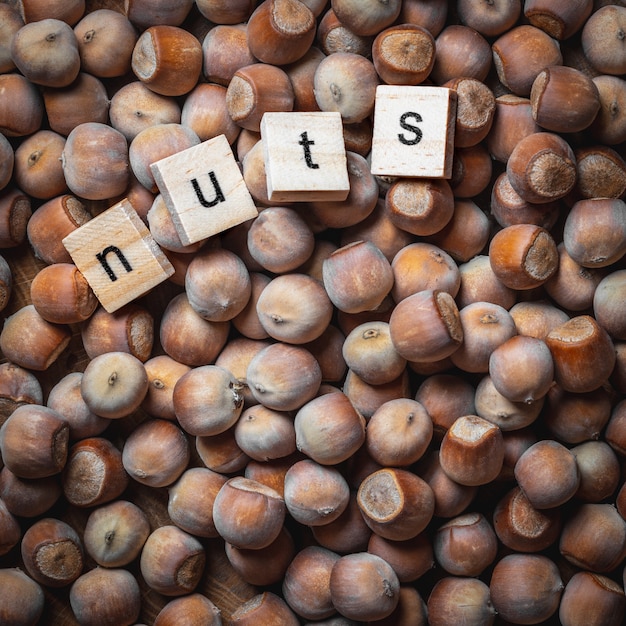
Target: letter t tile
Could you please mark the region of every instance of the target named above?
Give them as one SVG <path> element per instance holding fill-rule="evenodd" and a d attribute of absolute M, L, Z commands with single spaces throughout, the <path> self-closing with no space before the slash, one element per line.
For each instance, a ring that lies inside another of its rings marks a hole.
<path fill-rule="evenodd" d="M 261 135 L 263 144 L 268 196 L 271 201 L 287 202 L 296 201 L 336 201 L 346 199 L 349 192 L 349 182 L 343 128 L 340 114 L 336 112 L 266 112 L 261 120 Z"/>

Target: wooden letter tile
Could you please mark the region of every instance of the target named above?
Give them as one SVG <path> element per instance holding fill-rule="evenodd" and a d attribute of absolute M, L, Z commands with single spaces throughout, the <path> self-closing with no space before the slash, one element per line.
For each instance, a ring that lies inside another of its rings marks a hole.
<path fill-rule="evenodd" d="M 124 199 L 89 221 L 63 239 L 63 243 L 77 267 L 85 277 L 105 310 L 111 313 L 144 294 L 173 274 L 174 269 L 161 249 L 154 240 L 149 231 L 128 200 Z"/>
<path fill-rule="evenodd" d="M 178 234 L 183 244 L 188 245 L 209 237 L 257 216 L 258 211 L 244 181 L 228 141 L 223 134 L 202 143 L 155 162 L 150 167 L 160 192 L 170 212 Z"/>
<path fill-rule="evenodd" d="M 452 170 L 456 108 L 456 93 L 449 88 L 425 86 L 402 86 L 380 85 L 377 89 L 374 116 L 374 124 L 371 157 L 371 172 L 376 175 L 407 177 L 451 178 Z"/>
<path fill-rule="evenodd" d="M 298 201 L 329 201 L 344 200 L 349 192 L 349 182 L 345 147 L 341 117 L 338 112 L 269 112 L 264 114 L 261 124 L 261 135 L 263 143 L 268 195 L 270 200 L 283 202 Z"/>

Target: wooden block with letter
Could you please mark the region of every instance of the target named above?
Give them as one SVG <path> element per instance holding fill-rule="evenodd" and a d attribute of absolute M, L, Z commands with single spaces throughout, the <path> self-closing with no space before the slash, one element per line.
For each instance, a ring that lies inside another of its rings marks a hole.
<path fill-rule="evenodd" d="M 379 85 L 376 94 L 371 159 L 371 172 L 376 175 L 404 177 L 451 178 L 453 157 L 456 108 L 456 92 L 445 87 Z"/>
<path fill-rule="evenodd" d="M 128 200 L 124 199 L 87 222 L 64 238 L 63 243 L 75 264 L 87 280 L 105 310 L 110 313 L 141 296 L 173 274 L 174 269 Z"/>
<path fill-rule="evenodd" d="M 347 161 L 341 116 L 338 112 L 266 112 L 261 120 L 261 135 L 263 144 L 268 196 L 271 201 L 330 201 L 345 200 L 350 189 L 347 168 Z"/>
<path fill-rule="evenodd" d="M 155 162 L 150 167 L 160 192 L 171 214 L 174 225 L 183 244 L 188 245 L 217 234 L 257 216 L 258 211 L 244 181 L 228 141 L 223 134 L 202 143 Z"/>

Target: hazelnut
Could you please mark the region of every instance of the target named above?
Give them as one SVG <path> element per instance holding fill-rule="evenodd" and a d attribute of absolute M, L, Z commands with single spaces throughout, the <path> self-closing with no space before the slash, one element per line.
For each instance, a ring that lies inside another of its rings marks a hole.
<path fill-rule="evenodd" d="M 160 21 L 157 25 L 149 26 L 137 39 L 131 56 L 131 67 L 134 74 L 150 89 L 159 94 L 169 96 L 181 96 L 191 91 L 197 83 L 202 70 L 202 50 L 200 42 L 193 34 L 177 26 L 166 24 Z"/>
<path fill-rule="evenodd" d="M 553 382 L 554 367 L 551 353 L 545 342 L 536 338 L 521 335 L 517 335 L 509 338 L 494 349 L 489 358 L 489 373 L 494 386 L 498 392 L 512 402 L 522 402 L 531 403 L 547 394 Z"/>
<path fill-rule="evenodd" d="M 498 279 L 492 269 L 489 256 L 485 254 L 478 254 L 471 259 L 459 265 L 459 270 L 461 278 L 461 283 L 456 298 L 457 305 L 462 308 L 473 302 L 490 302 L 508 310 L 513 308 L 517 299 L 516 291 L 505 285 Z"/>
<path fill-rule="evenodd" d="M 462 485 L 449 477 L 440 465 L 440 450 L 433 450 L 422 459 L 419 465 L 419 475 L 432 489 L 435 500 L 434 516 L 445 518 L 452 518 L 466 510 L 473 500 L 478 490 L 478 486 Z"/>
<path fill-rule="evenodd" d="M 557 441 L 547 439 L 539 441 L 528 448 L 519 458 L 514 469 L 514 475 L 522 491 L 533 507 L 537 509 L 550 509 L 560 506 L 572 498 L 578 490 L 580 482 L 580 474 L 575 457 L 571 451 Z"/>
<path fill-rule="evenodd" d="M 564 390 L 579 393 L 591 391 L 600 387 L 607 380 L 613 369 L 616 357 L 612 340 L 606 330 L 600 326 L 594 318 L 588 315 L 579 315 L 560 325 L 550 331 L 545 340 L 554 360 L 554 379 Z"/>
<path fill-rule="evenodd" d="M 387 27 L 376 36 L 372 45 L 372 60 L 378 74 L 386 84 L 418 85 L 426 79 L 432 70 L 435 60 L 435 39 L 428 29 L 416 24 L 401 23 Z"/>
<path fill-rule="evenodd" d="M 249 299 L 251 292 L 251 286 L 249 273 L 244 263 L 236 254 L 225 249 L 208 247 L 204 249 L 194 257 L 188 267 L 185 279 L 185 288 L 190 305 L 200 316 L 212 322 L 222 322 L 230 320 L 243 310 Z"/>
<path fill-rule="evenodd" d="M 34 518 L 42 515 L 49 511 L 62 495 L 62 489 L 59 476 L 55 475 L 43 478 L 31 479 L 19 477 L 10 471 L 5 465 L 0 471 L 0 497 L 9 512 L 13 515 L 26 518 Z"/>
<path fill-rule="evenodd" d="M 474 29 L 486 37 L 495 37 L 500 35 L 512 28 L 516 23 L 521 13 L 521 4 L 516 2 L 510 2 L 476 3 L 471 0 L 459 0 L 457 8 L 457 12 L 462 23 Z"/>
<path fill-rule="evenodd" d="M 82 198 L 93 200 L 101 200 L 113 198 L 123 193 L 128 185 L 130 172 L 129 163 L 129 150 L 126 139 L 120 132 L 105 124 L 98 122 L 85 122 L 77 126 L 69 133 L 61 156 L 63 169 L 67 185 L 72 192 Z"/>
<path fill-rule="evenodd" d="M 65 237 L 91 219 L 91 215 L 83 203 L 77 198 L 70 194 L 64 194 L 49 200 L 41 205 L 28 221 L 26 228 L 27 237 L 36 257 L 48 264 L 61 263 L 71 263 L 72 259 L 62 243 Z"/>
<path fill-rule="evenodd" d="M 0 130 L 6 137 L 22 137 L 36 132 L 41 126 L 44 110 L 43 98 L 35 84 L 22 75 L 17 73 L 0 74 Z"/>
<path fill-rule="evenodd" d="M 22 533 L 20 525 L 17 519 L 9 510 L 5 502 L 0 498 L 0 531 L 2 539 L 0 542 L 0 557 L 11 551 L 20 541 L 22 537 Z M 1 473 L 0 478 L 1 481 Z"/>
<path fill-rule="evenodd" d="M 140 406 L 148 390 L 148 380 L 144 365 L 138 358 L 129 353 L 120 351 L 114 351 L 100 354 L 92 359 L 84 370 L 81 382 L 81 393 L 85 402 L 91 411 L 100 416 L 111 419 L 117 419 L 128 415 Z"/>
<path fill-rule="evenodd" d="M 336 561 L 331 570 L 330 581 L 331 602 L 338 612 L 346 618 L 363 621 L 369 621 L 382 619 L 388 616 L 396 607 L 399 601 L 400 584 L 397 576 L 390 565 L 379 556 L 365 552 L 358 552 L 342 556 Z"/>
<path fill-rule="evenodd" d="M 539 416 L 544 405 L 544 396 L 530 402 L 513 402 L 497 390 L 490 375 L 486 375 L 478 383 L 475 394 L 475 413 L 481 417 L 499 426 L 503 433 L 516 430 L 532 425 Z"/>
<path fill-rule="evenodd" d="M 285 65 L 299 60 L 310 47 L 314 40 L 316 33 L 316 24 L 315 17 L 306 4 L 293 0 L 266 0 L 261 2 L 249 17 L 247 27 L 249 47 L 252 54 L 261 62 L 276 65 Z"/>
<path fill-rule="evenodd" d="M 375 533 L 371 534 L 367 547 L 367 552 L 374 554 L 382 558 L 390 564 L 396 573 L 400 582 L 404 583 L 416 580 L 433 568 L 435 564 L 432 542 L 427 532 L 422 532 L 415 537 L 402 541 L 397 541 L 386 539 Z"/>
<path fill-rule="evenodd" d="M 213 522 L 218 533 L 226 541 L 241 549 L 258 549 L 266 547 L 277 538 L 282 528 L 286 513 L 285 500 L 273 489 L 259 482 L 239 476 L 230 479 L 223 484 L 215 498 L 213 508 Z"/>
<path fill-rule="evenodd" d="M 366 437 L 366 448 L 373 459 L 385 467 L 408 466 L 418 461 L 425 453 L 431 441 L 433 433 L 433 423 L 430 416 L 424 406 L 417 401 L 406 398 L 398 398 L 384 403 L 373 413 L 367 424 Z"/>
<path fill-rule="evenodd" d="M 128 435 L 122 451 L 122 461 L 124 468 L 133 479 L 141 484 L 153 487 L 160 487 L 169 486 L 177 480 L 187 467 L 191 454 L 189 442 L 184 432 L 176 423 L 166 420 L 152 418 L 142 422 Z"/>
<path fill-rule="evenodd" d="M 246 548 L 239 548 L 227 542 L 224 547 L 226 556 L 233 568 L 242 579 L 251 585 L 262 586 L 272 585 L 281 582 L 289 565 L 297 553 L 294 540 L 284 525 L 277 538 L 265 548 L 250 549 Z"/>
<path fill-rule="evenodd" d="M 626 23 L 626 13 L 623 6 L 616 5 L 608 5 L 599 7 L 590 14 L 590 9 L 587 10 L 587 18 L 582 27 L 581 36 L 581 42 L 584 54 L 586 58 L 599 73 L 603 74 L 616 75 L 623 74 L 626 69 L 626 60 L 620 43 L 624 27 Z"/>
<path fill-rule="evenodd" d="M 496 611 L 491 600 L 490 590 L 486 583 L 476 578 L 447 576 L 439 580 L 433 587 L 428 597 L 427 607 L 428 613 L 428 623 L 434 626 L 444 626 L 451 623 L 482 624 L 489 626 L 495 622 Z"/>
<path fill-rule="evenodd" d="M 314 220 L 320 223 L 320 228 L 345 228 L 360 224 L 373 213 L 379 200 L 379 186 L 376 179 L 371 173 L 368 162 L 365 157 L 347 148 L 346 156 L 350 190 L 346 199 L 342 201 L 313 201 L 307 204 L 308 208 L 312 214 Z M 355 124 L 348 124 L 344 126 L 351 127 Z M 368 240 L 371 238 L 362 238 Z"/>
<path fill-rule="evenodd" d="M 242 604 L 232 613 L 230 621 L 233 626 L 273 626 L 277 625 L 286 626 L 298 626 L 300 622 L 295 614 L 281 597 L 270 591 L 264 591 L 254 596 Z"/>
<path fill-rule="evenodd" d="M 70 449 L 62 477 L 62 486 L 65 497 L 71 504 L 81 507 L 96 506 L 113 500 L 119 497 L 128 485 L 129 479 L 122 463 L 122 456 L 120 452 L 109 440 L 102 437 L 90 437 L 76 442 Z"/>
<path fill-rule="evenodd" d="M 595 198 L 581 200 L 575 203 L 568 214 L 565 222 L 563 236 L 563 244 L 568 253 L 576 262 L 585 267 L 605 267 L 612 264 L 621 259 L 626 251 L 626 203 L 619 199 L 611 198 Z"/>
<path fill-rule="evenodd" d="M 347 395 L 341 392 L 320 395 L 305 404 L 297 411 L 293 422 L 295 430 L 296 444 L 298 450 L 319 463 L 325 465 L 335 465 L 350 458 L 361 446 L 365 441 L 365 420 L 352 403 Z"/>
<path fill-rule="evenodd" d="M 490 583 L 491 599 L 495 609 L 501 618 L 516 623 L 539 623 L 547 619 L 557 612 L 564 585 L 556 564 L 548 556 L 518 553 L 505 556 L 497 562 L 493 570 Z"/>
<path fill-rule="evenodd" d="M 80 70 L 80 59 L 77 40 L 72 27 L 62 20 L 49 17 L 27 23 L 16 32 L 11 42 L 11 56 L 16 66 L 27 79 L 36 84 L 51 87 L 64 87 L 73 82 Z"/>
<path fill-rule="evenodd" d="M 76 619 L 86 626 L 130 626 L 135 623 L 139 616 L 141 605 L 141 597 L 139 585 L 134 575 L 125 569 L 95 567 L 97 568 L 88 571 L 75 580 L 70 589 L 69 598 L 71 609 Z"/>
<path fill-rule="evenodd" d="M 42 587 L 29 576 L 18 568 L 1 568 L 0 573 L 0 586 L 2 590 L 0 597 L 0 617 L 4 622 L 23 626 L 31 626 L 37 623 L 42 615 L 45 607 L 45 596 Z"/>
<path fill-rule="evenodd" d="M 325 57 L 316 68 L 314 79 L 314 91 L 317 104 L 322 111 L 335 111 L 339 112 L 344 123 L 355 123 L 360 122 L 373 113 L 375 101 L 376 88 L 380 82 L 372 61 L 358 54 L 351 52 L 337 52 Z M 391 1 L 390 5 L 399 3 Z M 334 10 L 338 13 L 335 5 Z"/>
<path fill-rule="evenodd" d="M 539 126 L 549 131 L 560 133 L 579 132 L 590 126 L 594 120 L 600 108 L 600 100 L 598 90 L 592 79 L 579 70 L 571 67 L 555 65 L 544 69 L 538 74 L 533 82 L 530 95 L 533 117 Z"/>
<path fill-rule="evenodd" d="M 69 425 L 62 415 L 45 406 L 26 404 L 16 408 L 0 429 L 0 451 L 4 465 L 20 478 L 29 479 L 45 478 L 60 473 L 67 461 L 69 434 Z"/>
<path fill-rule="evenodd" d="M 195 590 L 200 581 L 206 561 L 206 553 L 205 549 L 198 539 L 173 525 L 165 525 L 157 528 L 149 535 L 143 546 L 140 557 L 140 571 L 149 588 L 165 596 L 179 596 L 189 594 Z"/>
<path fill-rule="evenodd" d="M 122 76 L 131 71 L 131 57 L 137 38 L 137 33 L 128 16 L 113 10 L 102 8 L 91 11 L 84 16 L 74 27 L 74 32 L 77 40 L 82 70 L 96 77 L 107 78 Z"/>
<path fill-rule="evenodd" d="M 311 531 L 315 540 L 320 546 L 337 553 L 343 554 L 368 550 L 368 541 L 374 535 L 366 523 L 360 510 L 355 493 L 351 491 L 347 507 L 337 518 L 325 524 L 312 526 Z"/>
<path fill-rule="evenodd" d="M 249 388 L 256 401 L 271 409 L 286 411 L 298 409 L 315 396 L 321 382 L 321 370 L 318 363 L 310 352 L 301 346 L 292 345 L 281 342 L 277 342 L 262 349 L 253 357 L 248 366 L 246 376 Z"/>
<path fill-rule="evenodd" d="M 181 427 L 189 434 L 203 436 L 219 434 L 234 425 L 241 413 L 243 406 L 243 397 L 241 393 L 241 383 L 227 370 L 214 364 L 193 368 L 181 376 L 174 387 L 172 400 L 175 413 Z"/>
<path fill-rule="evenodd" d="M 390 540 L 406 540 L 416 536 L 423 531 L 431 520 L 434 512 L 434 493 L 428 484 L 415 474 L 405 469 L 391 468 L 383 468 L 372 473 L 361 482 L 357 495 L 357 500 L 366 523 L 374 532 Z"/>
<path fill-rule="evenodd" d="M 44 518 L 37 521 L 27 529 L 22 538 L 21 545 L 21 553 L 25 568 L 32 578 L 45 586 L 54 588 L 68 585 L 75 581 L 82 573 L 84 563 L 83 552 L 83 544 L 77 532 L 68 524 L 58 519 L 52 518 Z"/>
<path fill-rule="evenodd" d="M 245 20 L 232 22 L 231 17 L 236 11 L 236 7 L 232 7 L 232 2 L 227 8 L 229 13 L 228 18 L 224 17 L 224 21 L 217 22 L 207 33 L 202 41 L 203 61 L 203 73 L 208 82 L 227 87 L 235 72 L 241 68 L 256 62 L 256 58 L 252 54 L 247 43 L 247 27 Z M 195 4 L 202 13 L 205 4 L 210 4 L 212 0 L 201 0 Z M 241 3 L 248 6 L 251 13 L 256 3 L 249 0 L 241 0 Z"/>
<path fill-rule="evenodd" d="M 162 124 L 179 124 L 181 120 L 181 107 L 173 96 L 167 96 L 155 93 L 147 87 L 140 81 L 131 81 L 123 86 L 112 95 L 110 103 L 109 114 L 111 126 L 123 134 L 129 142 L 143 130 L 151 126 Z"/>
<path fill-rule="evenodd" d="M 332 603 L 330 585 L 331 572 L 335 564 L 341 558 L 338 554 L 324 548 L 316 546 L 307 546 L 297 553 L 285 571 L 282 587 L 284 599 L 295 613 L 307 620 L 319 620 L 329 617 L 335 613 L 335 608 Z"/>
<path fill-rule="evenodd" d="M 241 128 L 234 123 L 228 113 L 226 106 L 226 95 L 227 91 L 225 86 L 207 83 L 199 83 L 185 98 L 181 111 L 181 123 L 189 127 L 197 134 L 201 141 L 208 140 L 223 134 L 231 145 L 235 142 L 240 132 Z"/>
<path fill-rule="evenodd" d="M 500 36 L 492 45 L 493 60 L 499 80 L 506 87 L 517 96 L 528 97 L 531 91 L 532 84 L 536 77 L 545 67 L 564 64 L 559 43 L 543 30 L 529 24 L 522 24 L 513 28 Z"/>
<path fill-rule="evenodd" d="M 47 200 L 64 193 L 67 189 L 60 158 L 66 142 L 65 138 L 52 130 L 40 130 L 24 139 L 15 151 L 13 173 L 16 184 L 22 191 L 36 198 Z"/>
<path fill-rule="evenodd" d="M 79 323 L 89 318 L 99 305 L 97 298 L 84 276 L 73 263 L 57 263 L 42 268 L 32 280 L 30 293 L 33 304 L 42 318 L 51 323 L 64 324 Z"/>
<path fill-rule="evenodd" d="M 583 614 L 590 624 L 603 624 L 607 626 L 611 626 L 619 624 L 626 610 L 626 598 L 622 587 L 609 577 L 591 572 L 582 571 L 574 574 L 567 583 L 563 592 L 559 608 L 559 621 L 564 626 L 574 626 Z"/>
<path fill-rule="evenodd" d="M 559 550 L 565 559 L 579 568 L 601 574 L 611 572 L 622 562 L 626 543 L 626 521 L 621 516 L 614 505 L 609 503 L 582 503 L 573 510 L 563 526 L 559 541 Z"/>
<path fill-rule="evenodd" d="M 196 450 L 200 458 L 206 467 L 220 473 L 227 474 L 231 474 L 244 469 L 250 460 L 250 457 L 238 446 L 234 433 L 234 426 L 222 433 L 205 437 L 199 436 L 195 438 Z"/>
<path fill-rule="evenodd" d="M 64 416 L 69 425 L 70 433 L 70 440 L 74 441 L 99 435 L 109 426 L 111 420 L 96 415 L 88 408 L 82 397 L 81 390 L 82 372 L 71 372 L 61 378 L 49 391 L 47 402 L 47 406 Z"/>
<path fill-rule="evenodd" d="M 150 533 L 150 527 L 148 519 L 145 514 L 138 506 L 127 500 L 116 500 L 92 510 L 85 524 L 83 539 L 85 550 L 100 566 L 112 568 L 121 567 L 129 564 L 139 555 L 144 544 Z"/>
<path fill-rule="evenodd" d="M 441 85 L 452 79 L 463 77 L 476 79 L 482 82 L 487 76 L 492 63 L 492 56 L 489 44 L 482 35 L 471 27 L 461 24 L 448 24 L 437 36 L 435 42 L 435 62 L 430 76 L 437 84 Z"/>
<path fill-rule="evenodd" d="M 255 404 L 244 410 L 234 427 L 235 440 L 240 448 L 252 459 L 259 461 L 266 461 L 276 458 L 282 458 L 291 454 L 296 451 L 296 432 L 293 416 L 287 412 L 270 409 L 260 404 Z"/>
<path fill-rule="evenodd" d="M 17 365 L 36 371 L 43 371 L 48 369 L 60 356 L 70 343 L 71 333 L 68 325 L 51 323 L 43 319 L 31 303 L 19 309 L 7 318 L 0 333 L 0 349 L 6 358 Z M 27 334 L 24 329 L 28 329 Z"/>
<path fill-rule="evenodd" d="M 170 300 L 164 310 L 159 329 L 160 342 L 166 354 L 175 360 L 190 367 L 205 365 L 214 362 L 216 358 L 226 343 L 230 327 L 230 322 L 212 322 L 204 319 L 191 307 L 186 293 L 180 293 Z"/>
<path fill-rule="evenodd" d="M 272 339 L 293 344 L 305 344 L 318 339 L 327 328 L 331 320 L 333 311 L 332 303 L 323 285 L 316 279 L 305 274 L 291 272 L 291 273 L 275 277 L 265 286 L 256 303 L 256 310 L 261 324 Z"/>
<path fill-rule="evenodd" d="M 213 506 L 217 494 L 226 481 L 226 477 L 207 468 L 195 467 L 184 471 L 175 483 L 168 488 L 168 514 L 173 523 L 190 534 L 200 537 L 217 537 L 218 533 L 213 522 Z"/>
<path fill-rule="evenodd" d="M 446 522 L 437 528 L 433 540 L 433 552 L 438 563 L 445 571 L 452 575 L 469 577 L 478 576 L 495 560 L 498 549 L 498 542 L 496 534 L 490 523 L 482 513 L 474 512 L 460 515 Z"/>
<path fill-rule="evenodd" d="M 489 483 L 497 477 L 502 468 L 504 457 L 504 448 L 502 432 L 500 427 L 476 415 L 466 415 L 457 418 L 447 431 L 442 440 L 440 450 L 440 459 L 441 467 L 451 479 L 463 485 L 475 486 Z"/>
<path fill-rule="evenodd" d="M 50 129 L 66 137 L 77 125 L 88 122 L 107 123 L 110 103 L 106 89 L 102 81 L 90 74 L 81 71 L 77 78 L 69 86 L 62 88 L 44 88 L 43 93 L 44 103 Z"/>
<path fill-rule="evenodd" d="M 552 545 L 558 540 L 562 525 L 562 514 L 560 508 L 538 509 L 532 505 L 520 487 L 516 486 L 505 494 L 497 503 L 493 512 L 493 526 L 498 539 L 507 547 L 517 552 L 533 553 L 542 551 Z"/>
<path fill-rule="evenodd" d="M 549 231 L 533 224 L 515 224 L 504 228 L 496 233 L 491 240 L 489 247 L 489 257 L 491 266 L 498 279 L 507 286 L 516 290 L 527 290 L 543 285 L 557 270 L 559 257 L 556 243 Z"/>
<path fill-rule="evenodd" d="M 337 519 L 348 506 L 350 492 L 348 483 L 337 468 L 320 464 L 310 459 L 299 460 L 291 466 L 285 475 L 284 490 L 284 500 L 288 511 L 294 519 L 304 525 L 315 526 L 327 524 Z"/>
<path fill-rule="evenodd" d="M 459 315 L 463 331 L 464 341 L 457 350 L 450 355 L 452 363 L 457 367 L 466 372 L 487 372 L 489 368 L 489 360 L 493 351 L 516 334 L 515 324 L 512 317 L 503 307 L 485 302 L 474 302 L 459 310 Z"/>
<path fill-rule="evenodd" d="M 231 119 L 242 128 L 259 132 L 261 120 L 265 111 L 292 111 L 294 106 L 294 92 L 289 78 L 283 69 L 266 63 L 253 63 L 237 69 L 228 85 L 226 97 L 226 106 Z"/>
<path fill-rule="evenodd" d="M 222 622 L 219 609 L 212 601 L 202 594 L 198 593 L 194 593 L 187 596 L 170 600 L 159 612 L 155 618 L 154 626 L 173 626 L 187 620 L 195 620 L 208 626 L 220 626 Z"/>
<path fill-rule="evenodd" d="M 154 320 L 152 314 L 143 306 L 132 302 L 111 313 L 107 312 L 103 307 L 99 307 L 81 326 L 81 337 L 84 348 L 89 358 L 93 359 L 102 354 L 112 352 L 127 352 L 143 363 L 147 361 L 152 351 L 154 340 Z"/>
<path fill-rule="evenodd" d="M 437 290 L 424 290 L 411 295 L 400 301 L 393 310 L 389 322 L 389 328 L 391 339 L 397 352 L 408 361 L 425 362 L 430 363 L 448 357 L 459 348 L 463 340 L 463 330 L 457 306 L 452 296 L 448 292 Z"/>

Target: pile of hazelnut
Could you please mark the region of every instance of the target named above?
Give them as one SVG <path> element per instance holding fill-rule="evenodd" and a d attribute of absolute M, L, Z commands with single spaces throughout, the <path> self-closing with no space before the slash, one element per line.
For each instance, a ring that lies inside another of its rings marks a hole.
<path fill-rule="evenodd" d="M 595 0 L 125 0 L 11 0 L 0 3 L 0 305 L 4 319 L 0 343 L 0 624 L 167 625 L 370 625 L 423 626 L 531 624 L 618 626 L 626 618 L 626 160 L 626 5 Z M 381 85 L 439 85 L 457 92 L 452 179 L 397 178 L 372 175 L 369 165 L 376 86 Z M 259 124 L 266 111 L 339 111 L 343 122 L 351 191 L 345 201 L 269 202 Z M 197 244 L 182 244 L 149 165 L 219 135 L 228 138 L 259 216 Z M 112 314 L 104 309 L 62 245 L 64 237 L 122 198 L 128 199 L 176 270 L 168 281 Z M 223 579 L 242 586 L 234 606 Z M 211 554 L 220 551 L 219 567 L 208 567 Z M 23 272 L 29 255 L 38 272 Z"/>

